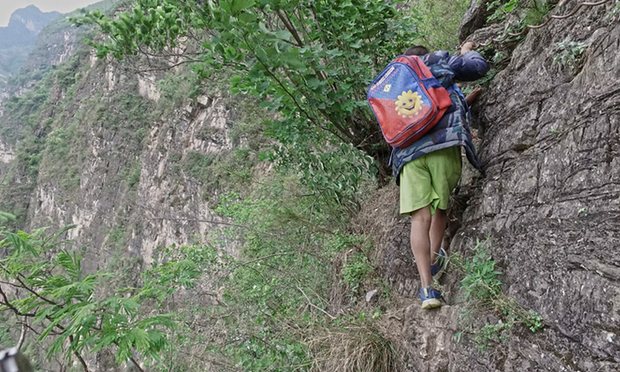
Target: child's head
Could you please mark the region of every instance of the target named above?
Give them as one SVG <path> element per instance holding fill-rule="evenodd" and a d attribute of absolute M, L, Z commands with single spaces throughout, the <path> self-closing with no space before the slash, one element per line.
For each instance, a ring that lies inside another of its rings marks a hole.
<path fill-rule="evenodd" d="M 411 55 L 422 56 L 428 54 L 429 52 L 427 48 L 421 45 L 417 45 L 410 48 L 405 51 L 405 55 Z"/>

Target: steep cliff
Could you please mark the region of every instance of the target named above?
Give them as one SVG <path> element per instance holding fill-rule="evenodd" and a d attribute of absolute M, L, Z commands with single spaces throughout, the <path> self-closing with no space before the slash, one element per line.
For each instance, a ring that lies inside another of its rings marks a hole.
<path fill-rule="evenodd" d="M 72 27 L 65 21 L 60 21 L 40 40 L 41 44 L 31 59 L 31 70 L 12 86 L 1 111 L 0 174 L 2 178 L 0 206 L 19 215 L 23 227 L 76 225 L 68 235 L 80 245 L 89 246 L 86 255 L 87 270 L 106 266 L 112 258 L 126 254 L 125 249 L 142 261 L 150 262 L 155 247 L 204 240 L 209 231 L 217 222 L 204 195 L 203 182 L 194 171 L 231 148 L 233 142 L 228 133 L 234 118 L 228 99 L 215 89 L 200 88 L 182 68 L 167 73 L 141 72 L 140 68 L 97 59 L 83 43 L 84 31 Z"/>
<path fill-rule="evenodd" d="M 534 335 L 524 328 L 512 331 L 507 339 L 489 349 L 477 350 L 473 335 L 460 337 L 458 332 L 467 329 L 463 315 L 467 309 L 459 285 L 462 275 L 455 265 L 444 282 L 449 304 L 436 313 L 424 313 L 414 304 L 395 311 L 391 321 L 410 353 L 409 366 L 410 370 L 489 371 L 614 371 L 620 368 L 620 262 L 615 255 L 620 243 L 620 133 L 619 129 L 620 89 L 620 60 L 617 51 L 620 41 L 617 1 L 579 8 L 572 17 L 551 20 L 544 28 L 530 30 L 514 51 L 505 69 L 498 73 L 476 107 L 480 128 L 479 152 L 485 164 L 486 177 L 466 177 L 456 201 L 463 214 L 453 225 L 460 225 L 450 244 L 452 254 L 471 255 L 477 239 L 489 241 L 490 251 L 502 274 L 504 292 L 527 309 L 537 311 L 544 320 L 544 329 Z M 396 292 L 413 297 L 417 288 L 417 275 L 409 250 L 409 221 L 396 219 L 395 205 L 398 195 L 394 187 L 389 187 L 372 203 L 383 206 L 363 219 L 382 249 L 377 259 Z M 476 31 L 470 38 L 489 43 L 489 35 L 498 37 L 498 26 L 490 26 Z M 578 5 L 579 1 L 562 1 L 552 11 L 551 15 L 565 15 Z M 491 313 L 475 313 L 478 324 L 498 320 Z"/>

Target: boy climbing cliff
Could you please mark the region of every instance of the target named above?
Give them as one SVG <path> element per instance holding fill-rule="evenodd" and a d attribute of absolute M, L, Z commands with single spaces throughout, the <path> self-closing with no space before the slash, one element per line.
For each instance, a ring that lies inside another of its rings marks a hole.
<path fill-rule="evenodd" d="M 435 106 L 433 89 L 441 89 L 441 94 L 449 95 L 448 108 L 439 107 L 439 118 L 426 129 L 414 129 L 424 135 L 413 134 L 414 142 L 396 146 L 392 143 L 393 148 L 390 160 L 394 176 L 400 187 L 400 214 L 411 215 L 411 228 L 410 241 L 421 283 L 419 297 L 424 310 L 441 306 L 442 293 L 431 286 L 433 278 L 438 279 L 447 264 L 447 252 L 441 247 L 446 226 L 450 195 L 461 178 L 461 147 L 465 148 L 466 157 L 474 167 L 481 170 L 480 164 L 475 151 L 469 126 L 470 118 L 469 104 L 475 99 L 479 91 L 475 91 L 466 99 L 455 81 L 472 81 L 483 77 L 489 69 L 489 65 L 481 55 L 473 50 L 473 42 L 463 43 L 459 56 L 450 56 L 448 52 L 440 51 L 430 53 L 424 46 L 414 46 L 404 53 L 408 56 L 414 56 L 410 75 L 394 73 L 387 68 L 370 87 L 369 98 L 387 141 L 393 123 L 382 119 L 391 113 L 389 104 L 377 108 L 380 103 L 372 102 L 371 98 L 385 99 L 398 83 L 397 91 L 404 90 L 396 102 L 396 109 L 400 116 L 409 116 L 401 127 L 408 129 L 425 118 L 417 119 L 414 114 L 423 112 L 426 105 Z M 404 95 L 411 96 L 411 108 L 403 115 L 403 108 L 398 106 Z M 415 65 L 419 58 L 428 69 L 426 73 Z M 415 81 L 410 85 L 403 81 L 408 75 Z M 406 64 L 411 62 L 406 57 L 399 60 Z M 396 116 L 396 121 L 404 120 Z M 446 89 L 447 94 L 440 86 Z"/>

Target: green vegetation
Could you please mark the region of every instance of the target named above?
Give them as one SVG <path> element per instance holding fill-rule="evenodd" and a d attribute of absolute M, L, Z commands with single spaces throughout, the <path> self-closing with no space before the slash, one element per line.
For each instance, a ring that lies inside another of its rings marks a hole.
<path fill-rule="evenodd" d="M 167 55 L 176 47 L 179 38 L 185 37 L 201 46 L 195 55 L 183 55 L 184 60 L 194 62 L 194 69 L 204 77 L 210 76 L 214 71 L 223 70 L 229 75 L 233 91 L 247 93 L 260 99 L 265 108 L 277 114 L 268 129 L 269 135 L 284 145 L 294 145 L 294 150 L 305 147 L 310 152 L 316 143 L 348 143 L 376 157 L 384 157 L 385 148 L 378 128 L 366 103 L 365 90 L 374 75 L 396 54 L 407 48 L 417 35 L 414 23 L 415 8 L 409 12 L 398 12 L 395 5 L 380 0 L 366 1 L 353 0 L 345 1 L 227 1 L 203 7 L 196 3 L 165 0 L 139 0 L 128 10 L 111 19 L 98 12 L 90 13 L 83 22 L 96 23 L 110 37 L 109 41 L 96 45 L 100 56 L 112 55 L 118 58 L 132 56 L 146 49 L 151 54 Z M 209 29 L 210 36 L 195 31 Z"/>
<path fill-rule="evenodd" d="M 466 331 L 473 334 L 474 341 L 482 351 L 495 343 L 503 342 L 515 326 L 524 326 L 533 333 L 542 329 L 544 325 L 540 315 L 524 308 L 513 299 L 504 294 L 502 288 L 503 284 L 500 279 L 501 272 L 496 269 L 496 264 L 489 253 L 489 247 L 490 241 L 478 241 L 474 249 L 473 257 L 466 259 L 457 255 L 452 255 L 451 262 L 464 276 L 460 283 L 460 290 L 466 307 L 465 318 L 479 318 L 483 315 L 492 316 L 498 319 L 495 323 L 486 323 L 476 330 L 474 322 L 467 327 Z M 461 333 L 456 337 L 460 339 Z"/>
<path fill-rule="evenodd" d="M 583 54 L 588 47 L 587 43 L 567 39 L 555 44 L 555 54 L 553 59 L 553 63 L 558 65 L 562 68 L 566 68 L 572 70 L 578 70 L 583 62 Z"/>
<path fill-rule="evenodd" d="M 536 25 L 541 23 L 553 5 L 547 0 L 495 0 L 487 3 L 487 10 L 491 13 L 487 20 L 489 22 L 502 22 L 510 15 L 516 15 L 521 24 L 520 27 L 523 28 L 528 25 Z"/>
<path fill-rule="evenodd" d="M 71 247 L 70 242 L 59 240 L 65 230 L 50 234 L 43 230 L 28 233 L 7 229 L 3 223 L 0 227 L 0 248 L 8 252 L 0 261 L 0 311 L 27 319 L 29 327 L 41 327 L 37 341 L 49 340 L 47 351 L 48 356 L 60 354 L 67 360 L 76 359 L 88 371 L 83 357 L 85 353 L 109 349 L 115 352 L 117 363 L 132 362 L 137 370 L 142 370 L 135 358 L 138 353 L 146 363 L 153 363 L 161 358 L 160 352 L 169 344 L 167 332 L 177 326 L 174 317 L 170 314 L 145 311 L 145 308 L 164 301 L 180 288 L 193 288 L 205 265 L 215 259 L 215 250 L 204 246 L 180 247 L 176 252 L 178 257 L 157 264 L 143 273 L 141 285 L 133 287 L 116 287 L 114 274 L 99 272 L 85 275 L 81 268 L 82 257 Z M 11 220 L 10 215 L 2 214 L 5 221 Z"/>
<path fill-rule="evenodd" d="M 486 19 L 490 22 L 496 22 L 503 21 L 507 15 L 511 13 L 516 10 L 520 0 L 495 0 L 487 3 L 487 11 L 492 12 L 490 16 Z"/>
<path fill-rule="evenodd" d="M 605 15 L 605 19 L 610 22 L 617 21 L 620 16 L 620 3 L 616 2 L 616 3 L 612 9 Z"/>
<path fill-rule="evenodd" d="M 123 180 L 127 185 L 129 189 L 135 189 L 140 181 L 141 173 L 142 169 L 141 168 L 141 164 L 139 159 L 137 159 L 129 166 L 124 168 L 121 176 Z"/>
<path fill-rule="evenodd" d="M 494 0 L 486 3 L 488 15 L 485 21 L 489 24 L 494 23 L 502 23 L 503 31 L 501 35 L 488 41 L 479 49 L 480 53 L 493 63 L 499 71 L 508 63 L 511 53 L 514 48 L 525 36 L 530 26 L 536 26 L 544 23 L 548 14 L 557 3 L 547 0 Z M 487 78 L 492 78 L 495 74 L 487 74 Z"/>
<path fill-rule="evenodd" d="M 229 229 L 228 233 L 244 240 L 243 259 L 225 285 L 225 295 L 226 307 L 218 310 L 231 314 L 228 319 L 229 339 L 247 340 L 240 344 L 228 344 L 222 351 L 245 370 L 260 370 L 267 367 L 283 370 L 308 369 L 311 364 L 311 354 L 306 342 L 312 335 L 312 330 L 337 318 L 329 312 L 329 293 L 332 267 L 329 263 L 336 253 L 323 249 L 336 239 L 342 241 L 347 239 L 344 231 L 348 219 L 341 206 L 318 194 L 309 193 L 300 181 L 299 177 L 282 174 L 263 179 L 262 186 L 244 199 L 234 194 L 222 199 L 218 212 L 231 218 L 239 227 Z M 342 249 L 351 247 L 345 244 Z"/>
<path fill-rule="evenodd" d="M 203 180 L 207 180 L 211 177 L 209 173 L 210 168 L 216 159 L 216 155 L 206 154 L 201 153 L 203 152 L 194 151 L 190 151 L 186 156 L 184 160 L 184 168 L 192 177 Z"/>
<path fill-rule="evenodd" d="M 204 89 L 198 76 L 189 69 L 184 69 L 179 73 L 167 73 L 162 79 L 157 82 L 157 87 L 160 92 L 162 97 L 157 108 L 163 115 L 169 114 L 172 110 L 179 109 L 190 100 L 195 99 Z"/>
<path fill-rule="evenodd" d="M 417 13 L 416 25 L 419 31 L 419 36 L 415 43 L 423 45 L 432 50 L 458 50 L 459 43 L 458 34 L 460 23 L 470 3 L 470 0 L 416 0 L 412 5 Z M 437 27 L 437 19 L 441 19 L 441 27 Z"/>
<path fill-rule="evenodd" d="M 373 269 L 369 262 L 368 258 L 362 253 L 356 253 L 351 257 L 349 261 L 345 263 L 342 269 L 343 273 L 343 277 L 344 281 L 352 292 L 356 293 L 366 276 L 371 273 Z"/>

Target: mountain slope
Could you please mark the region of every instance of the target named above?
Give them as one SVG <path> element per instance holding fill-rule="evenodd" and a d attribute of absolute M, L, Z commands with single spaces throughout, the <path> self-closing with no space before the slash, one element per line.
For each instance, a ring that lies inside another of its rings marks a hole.
<path fill-rule="evenodd" d="M 11 15 L 8 26 L 4 27 L 0 27 L 0 82 L 5 81 L 8 75 L 16 72 L 25 60 L 27 55 L 33 50 L 39 33 L 49 24 L 63 15 L 58 12 L 43 12 L 33 5 L 17 10 Z"/>

